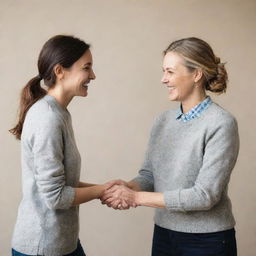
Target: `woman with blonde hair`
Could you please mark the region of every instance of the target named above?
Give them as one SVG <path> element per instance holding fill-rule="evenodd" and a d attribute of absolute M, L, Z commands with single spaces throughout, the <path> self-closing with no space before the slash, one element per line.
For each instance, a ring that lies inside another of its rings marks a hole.
<path fill-rule="evenodd" d="M 218 94 L 226 92 L 227 74 L 225 66 L 215 54 L 209 44 L 200 39 L 191 37 L 179 40 L 171 43 L 164 52 L 162 82 L 168 90 L 170 100 L 180 102 L 179 109 L 166 111 L 156 118 L 152 128 L 144 163 L 137 177 L 130 182 L 120 181 L 114 186 L 106 191 L 101 199 L 103 203 L 116 209 L 127 209 L 131 206 L 146 206 L 156 208 L 154 220 L 155 224 L 152 251 L 152 256 L 197 256 L 201 255 L 236 256 L 235 220 L 232 213 L 231 201 L 228 195 L 228 186 L 231 174 L 237 159 L 239 148 L 239 139 L 237 122 L 233 115 L 214 102 L 205 92 L 209 91 Z"/>

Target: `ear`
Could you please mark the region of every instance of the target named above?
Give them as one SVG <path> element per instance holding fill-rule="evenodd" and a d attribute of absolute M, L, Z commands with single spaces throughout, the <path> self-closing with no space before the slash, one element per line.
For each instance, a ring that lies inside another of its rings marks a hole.
<path fill-rule="evenodd" d="M 199 82 L 202 78 L 203 77 L 203 73 L 201 68 L 197 68 L 195 71 L 194 77 L 194 81 L 195 83 Z"/>
<path fill-rule="evenodd" d="M 64 69 L 60 64 L 56 64 L 53 69 L 56 76 L 57 80 L 62 80 L 64 77 Z"/>

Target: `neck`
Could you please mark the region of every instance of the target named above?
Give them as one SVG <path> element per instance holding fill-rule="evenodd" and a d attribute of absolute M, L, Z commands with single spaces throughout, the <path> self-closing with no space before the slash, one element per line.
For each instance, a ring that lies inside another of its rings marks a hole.
<path fill-rule="evenodd" d="M 205 91 L 203 91 L 199 94 L 194 95 L 190 95 L 192 96 L 186 99 L 181 102 L 182 106 L 183 113 L 186 113 L 201 102 L 206 98 L 206 94 Z"/>
<path fill-rule="evenodd" d="M 61 106 L 65 109 L 66 109 L 68 105 L 71 101 L 73 98 L 73 96 L 70 96 L 66 94 L 61 86 L 55 85 L 54 88 L 48 90 L 47 94 L 54 97 Z"/>

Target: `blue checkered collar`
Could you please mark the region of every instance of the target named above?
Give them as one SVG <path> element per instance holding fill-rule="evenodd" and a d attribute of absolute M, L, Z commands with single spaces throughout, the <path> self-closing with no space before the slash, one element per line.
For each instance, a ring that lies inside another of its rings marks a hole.
<path fill-rule="evenodd" d="M 177 112 L 176 119 L 177 120 L 182 120 L 184 122 L 190 121 L 190 120 L 200 116 L 200 115 L 204 110 L 208 108 L 208 107 L 212 102 L 212 101 L 210 97 L 211 96 L 207 96 L 204 100 L 193 108 L 188 112 L 185 115 L 183 112 L 182 108 L 182 104 L 180 104 L 180 107 Z"/>

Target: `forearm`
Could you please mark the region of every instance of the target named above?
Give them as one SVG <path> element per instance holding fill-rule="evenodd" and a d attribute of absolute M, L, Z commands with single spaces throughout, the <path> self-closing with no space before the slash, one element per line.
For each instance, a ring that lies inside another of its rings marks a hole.
<path fill-rule="evenodd" d="M 136 192 L 136 204 L 142 206 L 146 206 L 156 208 L 165 208 L 166 206 L 164 200 L 164 198 L 163 193 L 157 192 L 143 192 L 138 191 L 140 192 Z"/>
<path fill-rule="evenodd" d="M 75 188 L 75 197 L 73 202 L 73 206 L 74 206 L 93 200 L 99 198 L 102 194 L 104 190 L 105 189 L 103 185 L 94 185 L 96 186 L 83 187 Z"/>
<path fill-rule="evenodd" d="M 95 186 L 98 184 L 95 184 L 87 183 L 79 181 L 78 187 L 80 188 L 87 187 Z"/>

